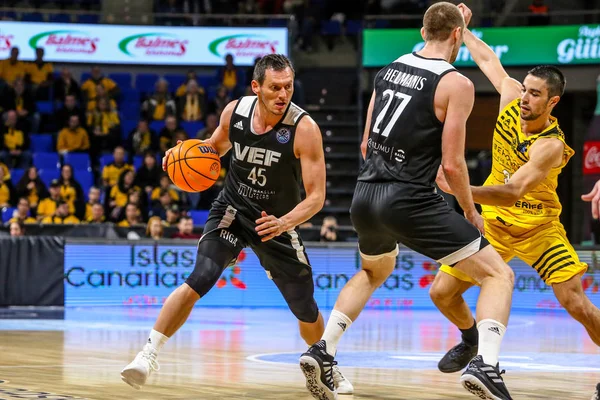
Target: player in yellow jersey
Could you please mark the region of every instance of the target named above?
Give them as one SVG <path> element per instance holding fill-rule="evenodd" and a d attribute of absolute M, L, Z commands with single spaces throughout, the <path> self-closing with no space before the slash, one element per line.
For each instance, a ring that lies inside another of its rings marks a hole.
<path fill-rule="evenodd" d="M 568 240 L 559 218 L 562 208 L 556 192 L 558 175 L 575 152 L 568 146 L 556 119 L 551 114 L 564 92 L 565 80 L 560 70 L 552 66 L 535 67 L 529 72 L 522 84 L 508 76 L 495 53 L 484 42 L 465 29 L 464 41 L 474 60 L 501 95 L 500 110 L 493 137 L 492 172 L 482 187 L 471 187 L 474 201 L 482 205 L 486 238 L 506 261 L 518 257 L 535 269 L 546 284 L 553 288 L 556 298 L 572 317 L 584 325 L 594 343 L 600 346 L 600 312 L 586 296 L 581 283 L 581 276 L 587 269 L 587 264 L 581 262 Z M 461 296 L 470 286 L 482 284 L 453 268 L 442 266 L 430 291 L 431 298 L 442 313 L 463 332 L 463 341 L 448 352 L 440 362 L 439 367 L 442 372 L 455 372 L 464 368 L 477 351 L 477 330 L 471 311 Z M 443 191 L 451 192 L 442 171 L 437 176 L 438 185 Z M 466 21 L 470 21 L 471 13 L 466 6 L 460 5 Z"/>

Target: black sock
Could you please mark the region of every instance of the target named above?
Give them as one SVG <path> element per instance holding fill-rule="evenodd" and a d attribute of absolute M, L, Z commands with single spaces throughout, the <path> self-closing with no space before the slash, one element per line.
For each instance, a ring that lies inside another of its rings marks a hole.
<path fill-rule="evenodd" d="M 477 324 L 475 320 L 474 323 L 472 327 L 468 329 L 464 330 L 461 329 L 462 337 L 463 342 L 464 342 L 469 345 L 474 346 L 478 345 L 478 333 Z"/>

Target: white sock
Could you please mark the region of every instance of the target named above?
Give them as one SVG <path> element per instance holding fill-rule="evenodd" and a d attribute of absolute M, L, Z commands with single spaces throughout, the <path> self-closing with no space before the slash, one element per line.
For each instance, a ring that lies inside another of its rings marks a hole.
<path fill-rule="evenodd" d="M 350 328 L 352 321 L 348 316 L 336 310 L 333 310 L 328 321 L 322 338 L 326 343 L 327 347 L 326 350 L 328 354 L 335 356 L 338 344 L 345 331 Z"/>
<path fill-rule="evenodd" d="M 169 338 L 161 333 L 153 329 L 152 329 L 149 336 L 148 341 L 147 343 L 151 346 L 156 353 L 158 353 L 167 341 Z"/>
<path fill-rule="evenodd" d="M 498 361 L 501 343 L 506 330 L 505 326 L 499 322 L 491 319 L 484 319 L 477 324 L 479 335 L 478 355 L 482 356 L 485 363 L 495 367 Z"/>

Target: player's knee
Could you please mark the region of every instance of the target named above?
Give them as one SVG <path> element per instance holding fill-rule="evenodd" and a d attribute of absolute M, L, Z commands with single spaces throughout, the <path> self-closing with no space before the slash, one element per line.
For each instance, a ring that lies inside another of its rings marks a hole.
<path fill-rule="evenodd" d="M 430 297 L 434 304 L 439 308 L 443 308 L 451 306 L 456 300 L 459 296 L 456 290 L 452 290 L 448 285 L 444 285 L 440 280 L 436 278 L 429 291 Z"/>
<path fill-rule="evenodd" d="M 586 319 L 587 311 L 586 303 L 584 298 L 579 294 L 570 292 L 568 296 L 562 296 L 558 299 L 560 303 L 567 311 L 573 318 L 579 321 Z"/>
<path fill-rule="evenodd" d="M 304 300 L 292 301 L 288 304 L 291 311 L 296 318 L 300 321 L 306 323 L 314 323 L 318 320 L 319 314 L 319 310 L 314 298 L 309 301 Z"/>
<path fill-rule="evenodd" d="M 501 268 L 500 269 L 499 277 L 509 285 L 512 287 L 514 287 L 515 280 L 515 276 L 514 272 L 511 267 L 507 264 L 503 262 L 503 264 Z"/>
<path fill-rule="evenodd" d="M 227 266 L 233 257 L 230 252 L 211 245 L 208 240 L 200 243 L 196 260 L 195 266 L 193 271 L 186 280 L 186 283 L 201 297 L 205 295 L 216 283 L 223 271 Z"/>

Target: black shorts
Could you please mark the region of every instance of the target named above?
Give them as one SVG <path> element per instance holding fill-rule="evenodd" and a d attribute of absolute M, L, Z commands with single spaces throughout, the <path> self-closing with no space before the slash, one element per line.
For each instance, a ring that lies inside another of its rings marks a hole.
<path fill-rule="evenodd" d="M 432 193 L 420 193 L 416 195 L 411 191 L 404 189 L 399 183 L 374 183 L 358 182 L 351 206 L 351 217 L 354 227 L 358 234 L 360 251 L 363 256 L 375 257 L 396 252 L 398 242 L 414 250 L 443 264 L 452 265 L 474 254 L 489 244 L 476 227 L 450 207 L 440 194 Z"/>

